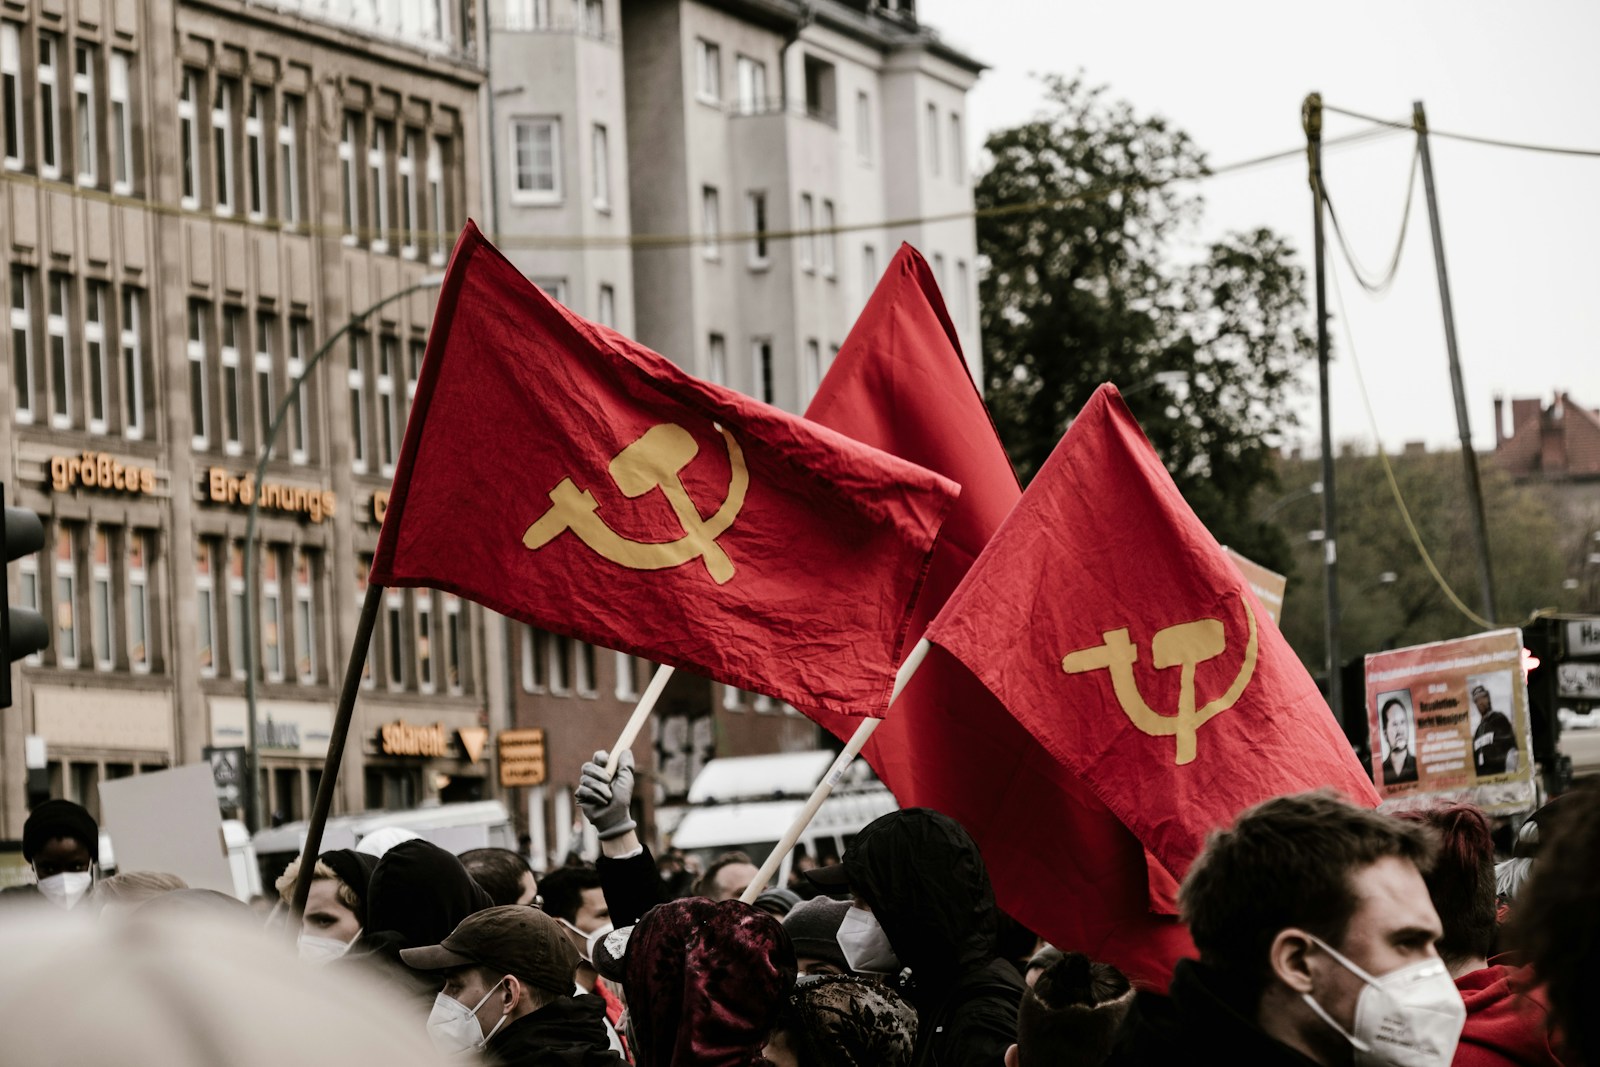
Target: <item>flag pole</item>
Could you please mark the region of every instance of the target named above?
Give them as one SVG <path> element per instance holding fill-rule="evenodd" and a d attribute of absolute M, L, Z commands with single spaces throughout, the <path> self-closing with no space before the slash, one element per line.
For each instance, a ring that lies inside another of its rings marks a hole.
<path fill-rule="evenodd" d="M 302 852 L 294 890 L 289 927 L 297 936 L 299 931 L 298 916 L 304 912 L 326 823 L 332 804 L 333 796 L 373 631 L 382 600 L 383 587 L 369 582 L 362 607 L 331 733 L 322 776 L 318 788 Z"/>
<path fill-rule="evenodd" d="M 635 709 L 609 753 L 608 761 L 604 771 L 604 777 L 608 782 L 614 778 L 618 768 L 620 753 L 630 749 L 649 717 L 655 705 L 676 670 L 671 665 L 659 665 Z"/>
<path fill-rule="evenodd" d="M 740 898 L 743 903 L 753 904 L 780 866 L 783 859 L 794 846 L 851 763 L 883 720 L 874 716 L 864 719 L 814 791 L 804 807 L 769 855 Z M 897 671 L 889 703 L 889 710 L 922 663 L 931 646 L 925 636 L 917 644 Z"/>

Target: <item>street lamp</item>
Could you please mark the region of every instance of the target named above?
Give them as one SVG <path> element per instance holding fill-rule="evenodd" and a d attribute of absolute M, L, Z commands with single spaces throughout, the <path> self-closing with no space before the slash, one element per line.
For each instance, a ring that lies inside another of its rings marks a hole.
<path fill-rule="evenodd" d="M 244 764 L 247 826 L 253 831 L 261 828 L 259 774 L 257 753 L 256 676 L 257 667 L 255 642 L 259 592 L 257 588 L 256 539 L 262 486 L 277 437 L 290 409 L 298 399 L 304 383 L 327 354 L 349 331 L 386 306 L 420 291 L 439 288 L 444 282 L 443 274 L 429 274 L 414 284 L 388 296 L 354 314 L 315 351 L 298 376 L 291 381 L 263 440 L 255 472 L 245 537 L 245 607 L 241 630 L 245 661 L 246 741 Z"/>

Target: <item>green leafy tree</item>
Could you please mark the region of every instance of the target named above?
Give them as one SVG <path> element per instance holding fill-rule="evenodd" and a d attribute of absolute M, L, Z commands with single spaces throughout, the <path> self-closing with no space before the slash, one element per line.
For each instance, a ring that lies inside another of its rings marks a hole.
<path fill-rule="evenodd" d="M 977 184 L 978 244 L 987 267 L 980 281 L 987 395 L 999 432 L 1023 481 L 1031 479 L 1100 382 L 1115 381 L 1191 506 L 1219 540 L 1277 570 L 1288 565 L 1289 549 L 1277 528 L 1254 517 L 1250 507 L 1257 487 L 1273 484 L 1278 431 L 1294 421 L 1288 404 L 1299 372 L 1314 349 L 1305 327 L 1304 277 L 1287 242 L 1267 229 L 1228 236 L 1195 262 L 1181 263 L 1178 249 L 1200 214 L 1201 200 L 1180 180 L 1205 174 L 1205 158 L 1185 134 L 1158 117 L 1142 116 L 1079 79 L 1046 77 L 1048 111 L 1032 122 L 993 134 L 985 145 L 992 162 Z"/>

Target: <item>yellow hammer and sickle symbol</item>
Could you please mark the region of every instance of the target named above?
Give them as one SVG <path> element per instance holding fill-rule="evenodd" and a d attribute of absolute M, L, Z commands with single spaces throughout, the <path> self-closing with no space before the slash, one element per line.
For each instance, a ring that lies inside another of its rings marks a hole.
<path fill-rule="evenodd" d="M 1071 653 L 1062 659 L 1062 669 L 1071 675 L 1106 668 L 1111 676 L 1113 689 L 1124 712 L 1138 729 L 1150 736 L 1176 736 L 1176 765 L 1185 765 L 1195 760 L 1197 729 L 1218 714 L 1232 707 L 1252 679 L 1258 655 L 1258 632 L 1255 616 L 1246 602 L 1249 635 L 1239 673 L 1223 695 L 1196 709 L 1195 666 L 1222 653 L 1228 645 L 1222 621 L 1208 618 L 1171 626 L 1158 631 L 1151 642 L 1152 663 L 1158 670 L 1176 666 L 1181 669 L 1179 703 L 1175 716 L 1162 715 L 1149 707 L 1139 690 L 1132 666 L 1138 659 L 1137 646 L 1130 641 L 1127 627 L 1103 632 L 1104 644 Z"/>
<path fill-rule="evenodd" d="M 618 535 L 597 513 L 597 500 L 567 477 L 549 492 L 550 508 L 524 532 L 523 544 L 536 551 L 570 528 L 591 550 L 618 565 L 637 570 L 659 570 L 678 566 L 698 558 L 703 560 L 710 577 L 720 586 L 733 578 L 734 566 L 716 540 L 732 526 L 745 500 L 749 479 L 741 447 L 727 430 L 718 425 L 727 449 L 730 463 L 730 479 L 725 501 L 709 519 L 704 519 L 683 485 L 679 473 L 698 453 L 699 447 L 691 433 L 676 424 L 664 423 L 652 427 L 610 460 L 609 472 L 618 489 L 628 498 L 637 498 L 660 488 L 684 531 L 684 536 L 668 542 L 640 542 Z"/>

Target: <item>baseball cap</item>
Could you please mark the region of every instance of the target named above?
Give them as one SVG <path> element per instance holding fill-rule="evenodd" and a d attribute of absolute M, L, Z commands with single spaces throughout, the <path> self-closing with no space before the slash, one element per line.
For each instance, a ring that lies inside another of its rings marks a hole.
<path fill-rule="evenodd" d="M 481 965 L 493 971 L 514 975 L 532 987 L 551 992 L 571 994 L 579 956 L 560 924 L 546 913 L 524 905 L 506 905 L 484 909 L 465 918 L 440 944 L 400 950 L 402 962 L 419 971 L 439 971 Z"/>
<path fill-rule="evenodd" d="M 804 876 L 810 883 L 831 893 L 848 889 L 850 882 L 844 863 L 835 863 L 830 865 L 813 868 L 804 872 Z"/>

